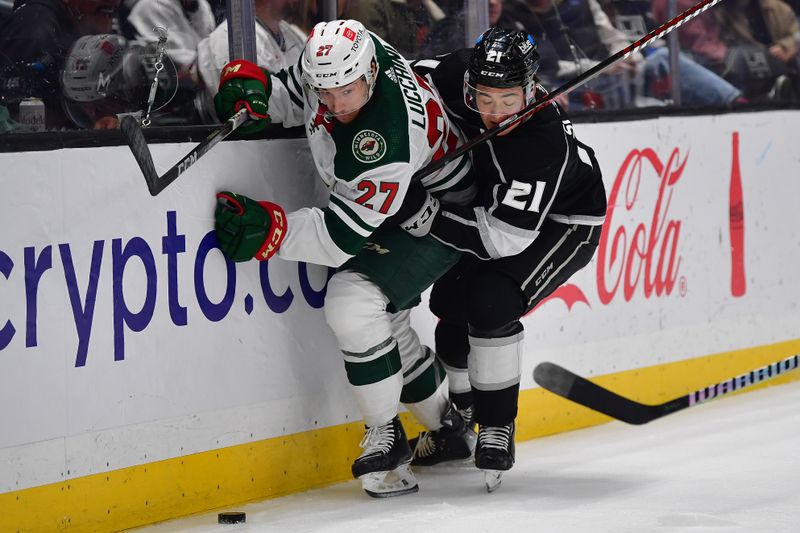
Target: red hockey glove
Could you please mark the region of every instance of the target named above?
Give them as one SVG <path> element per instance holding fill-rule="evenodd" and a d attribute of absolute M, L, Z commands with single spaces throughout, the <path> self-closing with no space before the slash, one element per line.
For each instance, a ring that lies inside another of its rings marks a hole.
<path fill-rule="evenodd" d="M 286 233 L 287 227 L 286 213 L 279 205 L 267 201 L 258 202 L 242 195 L 224 191 L 217 194 L 217 206 L 215 210 L 215 229 L 220 247 L 226 257 L 236 262 L 246 261 L 254 257 L 259 260 L 267 260 L 276 253 Z"/>

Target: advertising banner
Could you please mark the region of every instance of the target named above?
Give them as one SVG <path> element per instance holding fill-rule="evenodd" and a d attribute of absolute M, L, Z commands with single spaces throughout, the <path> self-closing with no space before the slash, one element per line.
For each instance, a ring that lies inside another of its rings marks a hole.
<path fill-rule="evenodd" d="M 234 264 L 224 261 L 213 232 L 214 193 L 225 189 L 280 203 L 287 211 L 326 203 L 327 190 L 317 177 L 304 139 L 222 143 L 158 197 L 151 197 L 126 147 L 111 147 L 0 154 L 0 193 L 9 200 L 0 215 L 0 494 L 92 474 L 359 420 L 360 416 L 348 388 L 341 355 L 322 315 L 326 286 L 332 268 L 275 260 Z M 800 128 L 800 113 L 782 111 L 718 116 L 661 118 L 621 123 L 575 125 L 576 137 L 594 148 L 603 171 L 610 205 L 601 243 L 593 261 L 523 319 L 526 338 L 522 389 L 535 387 L 530 373 L 538 362 L 550 360 L 587 375 L 600 375 L 798 338 L 800 238 L 793 215 L 800 190 L 798 151 L 786 133 Z M 153 146 L 156 167 L 163 171 L 192 146 L 178 144 Z M 424 301 L 412 318 L 424 342 L 432 345 L 435 322 Z"/>

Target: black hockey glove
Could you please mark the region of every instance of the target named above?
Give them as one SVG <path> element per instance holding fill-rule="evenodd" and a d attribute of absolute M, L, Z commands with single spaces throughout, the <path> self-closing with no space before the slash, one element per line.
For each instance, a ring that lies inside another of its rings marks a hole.
<path fill-rule="evenodd" d="M 429 233 L 435 218 L 440 210 L 440 202 L 428 192 L 419 182 L 415 182 L 409 187 L 400 210 L 385 221 L 381 226 L 386 227 L 399 226 L 415 237 L 423 237 Z"/>

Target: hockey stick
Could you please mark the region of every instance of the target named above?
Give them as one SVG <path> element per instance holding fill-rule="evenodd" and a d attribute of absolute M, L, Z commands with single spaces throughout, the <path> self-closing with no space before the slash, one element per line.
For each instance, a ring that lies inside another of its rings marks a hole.
<path fill-rule="evenodd" d="M 161 176 L 156 171 L 151 154 L 138 119 L 134 115 L 125 115 L 120 121 L 120 128 L 145 178 L 150 194 L 154 197 L 174 181 L 201 157 L 248 120 L 247 108 L 243 108 L 223 124 L 211 132 L 205 139 Z M 255 14 L 253 0 L 226 0 L 226 14 L 228 33 L 229 58 L 232 62 L 239 57 L 252 62 L 256 61 Z"/>
<path fill-rule="evenodd" d="M 652 41 L 662 37 L 721 1 L 723 0 L 703 0 L 698 4 L 673 18 L 625 48 L 607 58 L 582 74 L 576 77 L 554 90 L 544 97 L 533 102 L 518 112 L 482 134 L 468 141 L 453 151 L 441 157 L 415 173 L 413 179 L 420 179 L 441 169 L 448 163 L 502 132 L 511 126 L 543 109 L 559 96 L 585 83 L 616 62 L 629 56 L 647 45 Z"/>
<path fill-rule="evenodd" d="M 201 157 L 209 151 L 219 142 L 228 136 L 246 121 L 249 117 L 247 108 L 242 108 L 224 124 L 215 129 L 200 143 L 161 176 L 156 171 L 151 154 L 140 125 L 134 115 L 126 115 L 121 119 L 120 128 L 131 150 L 133 155 L 143 174 L 150 194 L 154 197 L 174 181 Z"/>
<path fill-rule="evenodd" d="M 682 13 L 580 75 L 527 106 L 501 123 L 414 173 L 413 179 L 418 180 L 443 168 L 446 164 L 495 136 L 514 124 L 530 116 L 544 108 L 557 97 L 587 82 L 609 66 L 629 56 L 654 40 L 667 34 L 722 0 L 702 0 L 700 3 Z M 121 127 L 136 160 L 143 172 L 151 195 L 157 195 L 218 142 L 225 138 L 244 122 L 247 118 L 241 110 L 223 125 L 162 176 L 158 176 L 141 129 L 135 119 L 129 116 L 122 119 Z"/>
<path fill-rule="evenodd" d="M 800 361 L 800 353 L 782 360 L 723 381 L 661 404 L 643 404 L 620 395 L 590 381 L 554 363 L 546 362 L 538 364 L 534 371 L 534 380 L 543 388 L 574 402 L 629 424 L 640 425 L 673 413 L 711 400 L 782 375 L 797 368 Z"/>

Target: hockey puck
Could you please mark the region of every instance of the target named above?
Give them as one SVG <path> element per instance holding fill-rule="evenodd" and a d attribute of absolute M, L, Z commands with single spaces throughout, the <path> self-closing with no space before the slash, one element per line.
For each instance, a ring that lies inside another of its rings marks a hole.
<path fill-rule="evenodd" d="M 218 523 L 223 524 L 242 523 L 246 522 L 246 512 L 222 512 L 218 514 Z"/>

